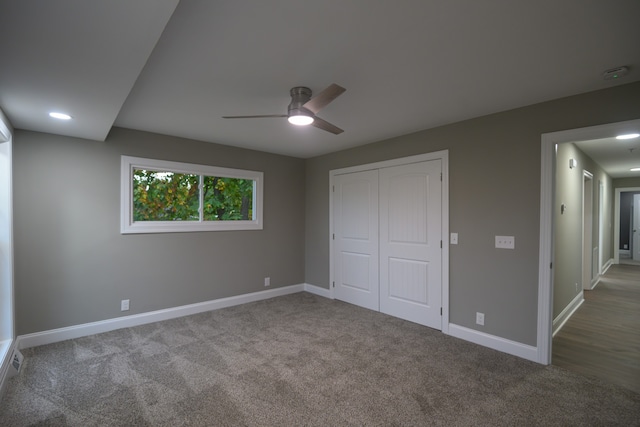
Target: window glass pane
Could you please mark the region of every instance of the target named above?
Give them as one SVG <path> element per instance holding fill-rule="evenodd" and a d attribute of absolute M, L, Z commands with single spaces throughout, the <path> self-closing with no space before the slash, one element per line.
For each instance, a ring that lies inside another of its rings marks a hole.
<path fill-rule="evenodd" d="M 203 219 L 206 221 L 223 221 L 246 220 L 253 220 L 253 201 L 254 181 L 249 179 L 230 178 L 209 176 L 204 176 L 203 191 Z"/>
<path fill-rule="evenodd" d="M 121 234 L 181 232 L 263 230 L 263 184 L 264 176 L 262 172 L 219 167 L 126 156 L 121 156 Z"/>
<path fill-rule="evenodd" d="M 133 180 L 133 221 L 199 221 L 199 209 L 198 175 L 140 169 L 134 169 Z"/>

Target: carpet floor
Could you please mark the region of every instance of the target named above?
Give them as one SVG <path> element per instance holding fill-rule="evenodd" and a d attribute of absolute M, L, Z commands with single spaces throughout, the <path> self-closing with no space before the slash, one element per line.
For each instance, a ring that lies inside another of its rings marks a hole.
<path fill-rule="evenodd" d="M 626 389 L 552 366 L 544 366 L 469 343 L 425 327 L 351 305 L 304 292 L 253 303 L 23 350 L 25 360 L 21 373 L 10 380 L 0 405 L 0 426 L 303 426 L 590 426 L 640 426 L 640 395 Z"/>

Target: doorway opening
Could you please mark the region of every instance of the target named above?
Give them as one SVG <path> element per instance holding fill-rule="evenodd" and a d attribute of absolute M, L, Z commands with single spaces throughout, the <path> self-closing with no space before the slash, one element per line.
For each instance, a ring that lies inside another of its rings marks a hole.
<path fill-rule="evenodd" d="M 626 187 L 615 189 L 615 222 L 614 239 L 615 257 L 616 263 L 625 264 L 640 265 L 640 187 Z"/>
<path fill-rule="evenodd" d="M 556 152 L 558 144 L 607 138 L 623 133 L 630 133 L 635 129 L 640 128 L 640 120 L 630 120 L 632 121 L 621 122 L 604 125 L 557 132 L 542 135 L 541 142 L 542 161 L 541 166 L 541 190 L 539 280 L 538 305 L 538 335 L 537 340 L 538 362 L 545 364 L 551 364 L 552 331 L 554 292 L 554 250 L 553 246 L 555 234 L 554 212 L 561 207 L 554 199 L 554 194 L 556 174 Z M 590 257 L 591 261 L 601 259 L 602 255 L 598 252 L 597 256 Z M 602 267 L 597 265 L 598 270 Z"/>

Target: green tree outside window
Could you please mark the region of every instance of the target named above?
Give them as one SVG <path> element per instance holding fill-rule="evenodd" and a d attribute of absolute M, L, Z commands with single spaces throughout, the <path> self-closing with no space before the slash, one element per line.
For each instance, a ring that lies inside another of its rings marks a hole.
<path fill-rule="evenodd" d="M 134 169 L 133 180 L 133 221 L 200 221 L 200 175 L 140 169 Z M 254 180 L 223 177 L 202 176 L 203 201 L 202 216 L 203 221 L 220 221 L 253 220 L 253 215 L 252 209 L 254 184 Z"/>

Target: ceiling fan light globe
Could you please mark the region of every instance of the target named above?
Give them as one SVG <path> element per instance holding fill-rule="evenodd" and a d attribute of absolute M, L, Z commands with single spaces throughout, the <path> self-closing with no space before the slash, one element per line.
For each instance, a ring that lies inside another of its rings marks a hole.
<path fill-rule="evenodd" d="M 312 124 L 314 120 L 314 118 L 310 116 L 306 115 L 292 115 L 288 117 L 288 121 L 292 124 L 300 126 L 304 126 Z"/>

